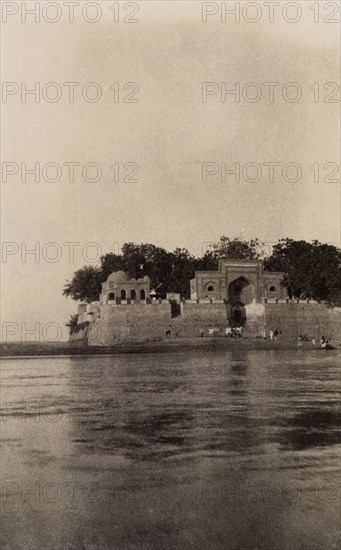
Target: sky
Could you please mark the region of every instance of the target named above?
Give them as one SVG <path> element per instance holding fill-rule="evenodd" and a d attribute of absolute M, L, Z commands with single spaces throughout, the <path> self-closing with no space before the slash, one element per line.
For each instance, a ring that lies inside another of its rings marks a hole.
<path fill-rule="evenodd" d="M 96 262 L 101 254 L 119 250 L 124 242 L 150 242 L 170 250 L 184 246 L 197 256 L 222 235 L 273 242 L 286 237 L 340 244 L 339 105 L 339 25 L 324 20 L 333 18 L 322 1 L 319 13 L 312 11 L 313 1 L 301 2 L 302 12 L 294 24 L 295 12 L 281 4 L 272 24 L 263 1 L 243 12 L 245 2 L 237 2 L 241 11 L 240 23 L 228 14 L 226 23 L 221 23 L 221 2 L 152 1 L 148 2 L 97 2 L 84 13 L 84 2 L 74 8 L 74 23 L 63 2 L 57 2 L 60 11 L 43 11 L 45 1 L 39 4 L 39 16 L 22 13 L 21 3 L 6 2 L 19 8 L 15 14 L 2 13 L 2 79 L 5 84 L 2 102 L 2 340 L 50 339 L 67 338 L 64 324 L 76 309 L 76 303 L 62 296 L 63 286 L 77 268 Z M 224 170 L 235 170 L 237 162 L 240 174 L 224 176 Z M 239 96 L 221 93 L 240 86 Z M 269 96 L 269 83 L 275 83 L 273 102 Z M 24 171 L 37 168 L 37 177 Z M 203 23 L 203 9 L 210 13 Z M 36 95 L 24 92 L 36 88 Z"/>

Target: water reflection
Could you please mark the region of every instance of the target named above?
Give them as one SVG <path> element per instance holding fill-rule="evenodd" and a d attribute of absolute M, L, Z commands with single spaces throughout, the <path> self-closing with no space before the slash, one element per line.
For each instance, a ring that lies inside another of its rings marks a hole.
<path fill-rule="evenodd" d="M 300 413 L 291 418 L 289 418 L 282 425 L 283 430 L 281 431 L 278 439 L 282 448 L 297 450 L 304 450 L 312 447 L 336 445 L 341 443 L 341 415 L 339 410 L 334 411 L 328 410 L 315 409 Z"/>
<path fill-rule="evenodd" d="M 207 451 L 217 450 L 227 454 L 245 451 L 250 452 L 267 444 L 277 444 L 279 449 L 298 449 L 338 443 L 339 412 L 333 411 L 335 404 L 327 399 L 321 400 L 318 409 L 305 411 L 305 407 L 311 407 L 309 397 L 316 380 L 306 377 L 305 364 L 301 370 L 290 363 L 283 368 L 271 358 L 261 362 L 259 354 L 244 353 L 213 356 L 209 362 L 206 357 L 185 358 L 181 355 L 175 356 L 141 356 L 137 365 L 131 363 L 131 358 L 126 356 L 95 359 L 85 358 L 71 358 L 70 385 L 75 404 L 73 419 L 73 441 L 77 446 L 77 452 L 89 452 L 96 446 L 97 452 L 110 452 L 138 460 L 158 460 L 172 456 L 195 453 L 197 458 Z M 323 394 L 324 382 L 328 383 L 320 373 L 319 384 L 323 385 L 318 391 Z M 100 361 L 100 369 L 94 368 L 93 361 Z M 90 400 L 88 392 L 90 382 L 92 391 Z"/>
<path fill-rule="evenodd" d="M 16 481 L 16 492 L 3 505 L 5 532 L 3 549 L 22 548 L 56 550 L 124 548 L 128 550 L 152 550 L 182 548 L 225 550 L 286 550 L 295 548 L 333 550 L 338 547 L 337 521 L 339 510 L 335 490 L 339 465 L 338 357 L 294 352 L 240 352 L 229 353 L 130 355 L 123 356 L 54 358 L 27 362 L 5 361 L 2 378 L 6 409 L 2 433 L 5 445 L 2 467 L 6 479 Z M 58 484 L 60 499 L 56 501 L 33 497 L 33 484 L 37 479 L 44 484 L 51 480 Z M 73 501 L 63 487 L 72 481 L 77 489 L 77 497 Z M 39 417 L 34 413 L 38 407 L 47 407 L 52 416 Z M 23 420 L 18 412 L 24 399 L 27 414 Z M 22 482 L 28 489 L 26 502 L 22 498 Z"/>

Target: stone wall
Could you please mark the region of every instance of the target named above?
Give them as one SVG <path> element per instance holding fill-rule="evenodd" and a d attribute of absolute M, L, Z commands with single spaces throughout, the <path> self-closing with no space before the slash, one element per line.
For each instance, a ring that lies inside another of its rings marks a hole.
<path fill-rule="evenodd" d="M 90 345 L 112 345 L 119 342 L 130 341 L 156 341 L 166 337 L 193 337 L 200 336 L 202 329 L 206 335 L 211 327 L 223 332 L 227 324 L 226 304 L 222 303 L 187 303 L 181 304 L 181 315 L 172 319 L 171 314 L 171 304 L 167 302 L 160 303 L 157 301 L 150 304 L 113 305 L 102 305 L 101 314 L 89 328 L 88 335 L 88 341 Z"/>
<path fill-rule="evenodd" d="M 174 337 L 200 337 L 202 330 L 205 336 L 209 334 L 210 329 L 216 329 L 218 334 L 223 335 L 228 324 L 227 307 L 226 303 L 197 303 L 189 302 L 181 303 L 180 315 L 172 318 L 171 304 L 166 301 L 160 302 L 156 301 L 149 304 L 111 305 L 106 304 L 101 306 L 99 315 L 87 330 L 88 344 L 93 345 L 113 345 L 120 342 L 159 341 L 167 336 Z M 245 306 L 247 319 L 245 327 L 244 335 L 252 339 L 266 332 L 268 337 L 270 329 L 280 331 L 280 338 L 284 340 L 296 340 L 299 334 L 305 335 L 310 338 L 330 337 L 335 343 L 340 342 L 341 320 L 341 308 L 328 308 L 325 304 L 311 303 L 252 303 Z M 84 338 L 84 331 L 74 336 L 74 340 Z"/>
<path fill-rule="evenodd" d="M 288 297 L 287 289 L 283 286 L 281 284 L 284 274 L 277 272 L 268 272 L 264 271 L 263 274 L 263 296 L 266 298 L 273 298 L 284 299 Z"/>
<path fill-rule="evenodd" d="M 196 303 L 186 302 L 181 304 L 181 315 L 178 317 L 172 320 L 172 331 L 179 336 L 186 337 L 200 337 L 202 329 L 207 336 L 209 329 L 216 329 L 223 333 L 227 325 L 227 315 L 226 304 L 222 303 Z"/>
<path fill-rule="evenodd" d="M 311 338 L 319 338 L 323 335 L 332 339 L 336 342 L 340 341 L 341 323 L 341 308 L 329 308 L 326 304 L 312 303 L 305 303 L 271 304 L 267 303 L 265 306 L 265 322 L 267 329 L 280 330 L 284 339 L 296 339 L 299 334 L 307 336 Z"/>
<path fill-rule="evenodd" d="M 341 308 L 330 308 L 325 304 L 300 302 L 300 303 L 288 302 L 290 303 L 271 303 L 259 304 L 253 303 L 245 306 L 247 319 L 244 334 L 251 338 L 261 334 L 262 336 L 265 330 L 268 337 L 270 329 L 280 331 L 280 338 L 288 340 L 297 340 L 298 335 L 305 335 L 310 338 L 321 338 L 323 335 L 330 338 L 335 342 L 341 342 Z"/>
<path fill-rule="evenodd" d="M 88 341 L 90 345 L 112 345 L 119 342 L 130 341 L 138 341 L 157 340 L 164 337 L 171 321 L 171 308 L 169 303 L 163 303 L 153 302 L 149 304 L 111 305 L 106 304 L 102 305 L 100 315 L 91 326 L 88 333 Z"/>
<path fill-rule="evenodd" d="M 253 302 L 245 306 L 246 314 L 246 321 L 244 334 L 248 337 L 253 338 L 259 335 L 263 335 L 264 331 L 266 330 L 265 317 L 265 307 L 266 307 L 264 303 L 257 303 Z"/>

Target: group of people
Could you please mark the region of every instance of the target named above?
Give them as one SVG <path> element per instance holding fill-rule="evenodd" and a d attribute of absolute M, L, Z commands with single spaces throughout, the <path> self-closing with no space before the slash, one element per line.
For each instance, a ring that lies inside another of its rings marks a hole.
<path fill-rule="evenodd" d="M 270 329 L 269 334 L 269 335 L 270 340 L 277 340 L 279 334 L 279 330 L 277 329 L 274 330 Z"/>
<path fill-rule="evenodd" d="M 231 338 L 237 338 L 237 337 L 241 338 L 243 335 L 243 327 L 230 327 L 232 328 L 227 327 L 225 330 L 225 337 L 226 339 L 228 335 Z"/>
<path fill-rule="evenodd" d="M 322 349 L 325 349 L 332 348 L 331 339 L 324 336 L 322 336 L 319 340 L 320 345 Z M 298 335 L 298 347 L 302 347 L 303 343 L 303 341 L 310 341 L 310 339 L 305 336 L 301 335 Z M 312 338 L 311 341 L 314 346 L 316 345 L 316 338 Z"/>
<path fill-rule="evenodd" d="M 322 336 L 320 342 L 323 349 L 330 347 L 331 347 L 331 339 L 324 336 Z"/>
<path fill-rule="evenodd" d="M 225 330 L 225 338 L 229 337 L 234 339 L 243 337 L 243 327 L 227 327 Z M 302 347 L 304 341 L 312 342 L 315 347 L 316 343 L 316 337 L 311 340 L 306 335 L 298 335 L 297 343 L 298 347 Z M 332 349 L 331 339 L 323 336 L 319 340 L 322 349 Z M 269 329 L 269 337 L 270 341 L 277 340 L 282 331 L 277 329 Z M 220 332 L 216 329 L 210 329 L 208 334 L 214 334 Z M 265 330 L 262 336 L 258 336 L 255 338 L 262 338 L 267 339 L 267 334 Z M 203 339 L 204 336 L 204 329 L 201 328 L 200 335 Z M 167 331 L 166 335 L 169 331 Z"/>

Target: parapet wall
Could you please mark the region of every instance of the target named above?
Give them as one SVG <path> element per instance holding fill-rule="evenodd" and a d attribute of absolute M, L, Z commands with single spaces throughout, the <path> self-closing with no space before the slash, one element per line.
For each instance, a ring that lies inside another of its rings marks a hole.
<path fill-rule="evenodd" d="M 205 337 L 214 331 L 218 335 L 223 335 L 228 324 L 227 304 L 220 302 L 206 303 L 183 302 L 180 306 L 179 315 L 172 317 L 172 305 L 166 301 L 143 304 L 139 303 L 114 305 L 105 304 L 100 307 L 98 317 L 88 326 L 87 337 L 89 345 L 100 345 L 109 346 L 119 342 L 158 341 L 168 336 L 173 337 L 200 337 L 203 330 Z M 299 334 L 312 338 L 319 338 L 323 335 L 330 338 L 335 342 L 340 342 L 341 322 L 341 308 L 329 308 L 326 304 L 299 302 L 301 303 L 253 303 L 246 306 L 246 322 L 244 335 L 250 338 L 269 333 L 270 329 L 280 331 L 280 339 L 291 340 L 296 340 Z"/>

